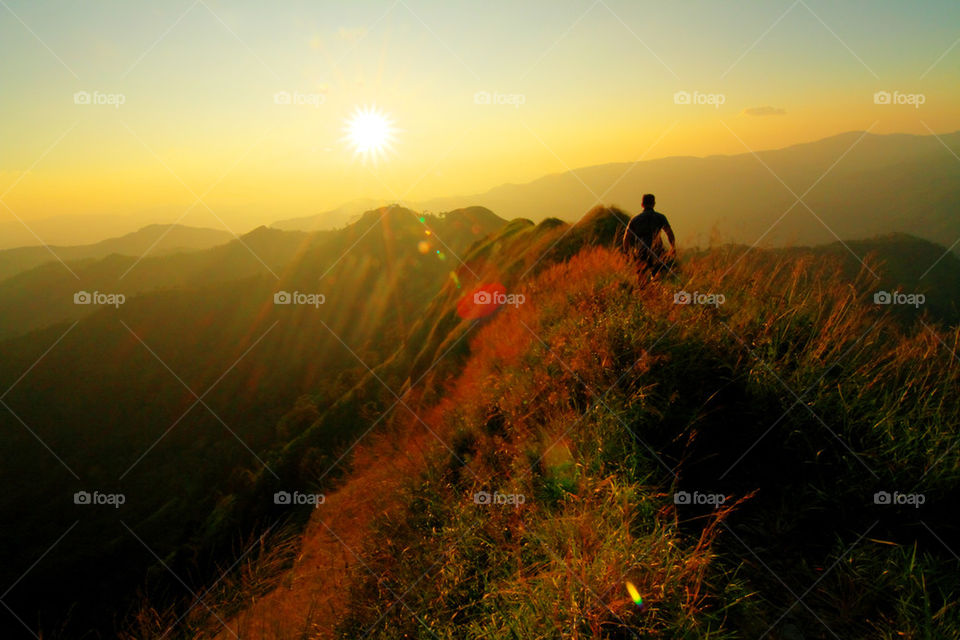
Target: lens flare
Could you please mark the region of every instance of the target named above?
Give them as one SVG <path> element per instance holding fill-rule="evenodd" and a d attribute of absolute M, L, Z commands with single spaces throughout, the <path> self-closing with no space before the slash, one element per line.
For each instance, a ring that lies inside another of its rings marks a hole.
<path fill-rule="evenodd" d="M 502 304 L 501 300 L 506 294 L 506 287 L 499 283 L 487 283 L 479 286 L 461 297 L 457 304 L 457 313 L 462 319 L 475 320 L 489 316 L 496 312 Z"/>
<path fill-rule="evenodd" d="M 625 584 L 626 584 L 626 588 L 631 598 L 637 606 L 643 607 L 643 600 L 639 592 L 635 586 L 628 580 Z"/>

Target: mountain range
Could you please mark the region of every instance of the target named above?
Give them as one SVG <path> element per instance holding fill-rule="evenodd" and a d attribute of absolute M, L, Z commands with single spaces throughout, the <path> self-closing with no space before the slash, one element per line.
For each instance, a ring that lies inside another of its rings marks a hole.
<path fill-rule="evenodd" d="M 589 166 L 542 177 L 529 183 L 501 185 L 485 192 L 466 196 L 437 198 L 410 204 L 419 210 L 442 211 L 471 204 L 487 207 L 508 219 L 522 217 L 537 221 L 551 216 L 572 222 L 597 203 L 611 203 L 638 213 L 643 193 L 652 192 L 658 197 L 658 209 L 666 214 L 684 245 L 729 242 L 773 246 L 818 244 L 902 232 L 950 246 L 960 237 L 960 165 L 955 150 L 960 149 L 960 132 L 936 136 L 850 132 L 812 142 L 771 150 L 702 157 L 675 157 Z M 276 223 L 277 228 L 310 230 L 343 224 L 344 214 L 366 205 L 361 201 L 322 214 Z"/>
<path fill-rule="evenodd" d="M 304 393 L 326 407 L 396 349 L 455 267 L 455 256 L 506 223 L 491 212 L 475 207 L 437 217 L 395 207 L 368 212 L 360 221 L 340 231 L 315 234 L 261 229 L 213 249 L 146 258 L 129 271 L 126 300 L 120 305 L 82 305 L 82 316 L 58 317 L 72 306 L 77 280 L 57 262 L 5 280 L 0 296 L 5 319 L 34 293 L 47 295 L 44 318 L 27 312 L 9 338 L 0 340 L 0 385 L 4 390 L 0 412 L 0 473 L 8 490 L 0 499 L 0 510 L 7 524 L 0 533 L 4 584 L 18 584 L 4 600 L 15 609 L 40 598 L 44 604 L 24 615 L 44 628 L 103 626 L 104 603 L 138 588 L 157 554 L 180 575 L 209 571 L 224 558 L 234 531 L 216 518 L 262 468 L 271 478 L 283 468 L 266 458 L 297 435 L 301 420 L 280 420 Z M 135 258 L 115 255 L 74 265 L 83 286 L 116 292 L 117 277 L 135 264 Z M 70 539 L 23 579 L 20 559 L 41 555 L 53 531 L 70 529 Z M 98 505 L 96 495 L 123 493 L 123 509 Z M 350 433 L 370 412 L 363 408 L 340 427 Z M 311 449 L 297 467 L 334 451 Z M 151 587 L 160 590 L 176 587 L 160 575 Z M 93 497 L 89 504 L 75 501 L 84 492 Z"/>

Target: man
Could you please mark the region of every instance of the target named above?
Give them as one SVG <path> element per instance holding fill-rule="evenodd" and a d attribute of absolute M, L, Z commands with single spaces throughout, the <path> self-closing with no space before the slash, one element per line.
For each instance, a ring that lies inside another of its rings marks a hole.
<path fill-rule="evenodd" d="M 654 210 L 655 198 L 653 194 L 645 194 L 642 198 L 643 211 L 629 221 L 623 237 L 623 251 L 637 261 L 638 275 L 642 278 L 646 275 L 655 276 L 665 269 L 669 270 L 673 264 L 676 254 L 676 246 L 674 233 L 666 217 L 662 214 Z M 662 243 L 661 232 L 665 233 L 670 244 L 670 251 L 665 251 Z"/>

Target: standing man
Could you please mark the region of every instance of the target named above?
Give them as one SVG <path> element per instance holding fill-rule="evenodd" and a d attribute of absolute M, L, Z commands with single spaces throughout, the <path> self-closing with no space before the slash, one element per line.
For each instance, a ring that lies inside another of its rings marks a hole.
<path fill-rule="evenodd" d="M 638 275 L 642 280 L 647 273 L 653 278 L 665 269 L 669 270 L 674 262 L 676 254 L 676 246 L 674 233 L 666 217 L 662 214 L 654 210 L 655 198 L 653 194 L 644 194 L 642 198 L 643 211 L 630 220 L 624 233 L 622 247 L 625 253 L 637 262 Z M 665 233 L 671 248 L 665 252 L 662 241 L 661 232 Z"/>

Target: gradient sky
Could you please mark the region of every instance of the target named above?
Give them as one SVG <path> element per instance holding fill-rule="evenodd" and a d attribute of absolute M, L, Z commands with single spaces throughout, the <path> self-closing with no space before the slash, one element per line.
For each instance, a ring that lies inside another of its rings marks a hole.
<path fill-rule="evenodd" d="M 0 0 L 0 220 L 29 220 L 64 214 L 120 214 L 172 221 L 194 206 L 184 223 L 244 230 L 290 216 L 314 214 L 360 196 L 396 201 L 481 192 L 504 182 L 525 182 L 547 173 L 599 163 L 678 155 L 708 155 L 778 147 L 849 131 L 940 133 L 960 129 L 960 2 L 926 0 L 918 5 L 900 0 L 657 1 L 346 1 L 225 2 L 216 0 L 116 1 Z M 391 115 L 397 128 L 394 153 L 376 165 L 360 161 L 343 139 L 344 120 L 360 105 L 374 105 Z M 877 90 L 924 95 L 923 106 L 873 104 Z M 123 106 L 74 104 L 77 91 L 123 94 Z M 676 91 L 723 94 L 722 106 L 674 104 Z M 320 106 L 275 104 L 274 94 L 281 91 L 322 96 Z M 522 96 L 523 105 L 475 103 L 480 91 Z M 778 115 L 748 115 L 756 107 L 784 111 Z"/>

